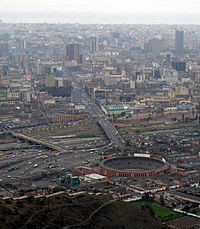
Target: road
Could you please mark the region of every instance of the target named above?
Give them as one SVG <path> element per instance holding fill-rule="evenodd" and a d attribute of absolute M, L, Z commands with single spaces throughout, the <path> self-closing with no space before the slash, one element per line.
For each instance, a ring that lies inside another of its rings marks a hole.
<path fill-rule="evenodd" d="M 82 90 L 82 97 L 84 105 L 88 108 L 88 110 L 93 118 L 97 121 L 102 128 L 113 145 L 113 146 L 118 148 L 123 149 L 125 145 L 125 141 L 124 140 L 113 124 L 108 120 L 108 118 L 101 109 L 95 102 L 95 101 L 92 97 L 87 94 L 83 88 L 83 86 L 74 79 L 76 77 L 71 77 L 72 85 L 73 88 L 80 88 L 78 89 Z"/>
<path fill-rule="evenodd" d="M 42 183 L 41 179 L 51 172 L 57 174 L 58 174 L 64 169 L 69 170 L 73 170 L 75 167 L 82 166 L 96 162 L 99 157 L 99 154 L 89 151 L 79 152 L 77 151 L 73 153 L 67 154 L 59 153 L 55 156 L 51 156 L 51 151 L 41 148 L 40 150 L 36 149 L 19 150 L 15 151 L 11 154 L 7 153 L 7 152 L 2 155 L 0 159 L 0 176 L 2 180 L 7 182 L 11 181 L 14 183 L 21 181 L 33 181 L 34 177 L 39 177 L 36 182 Z M 52 184 L 51 180 L 55 178 L 54 174 L 46 179 L 46 183 Z M 55 181 L 52 183 L 55 184 Z"/>

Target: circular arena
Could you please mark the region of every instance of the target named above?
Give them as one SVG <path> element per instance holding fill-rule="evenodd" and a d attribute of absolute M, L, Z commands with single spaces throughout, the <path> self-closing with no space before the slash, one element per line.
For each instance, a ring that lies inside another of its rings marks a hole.
<path fill-rule="evenodd" d="M 100 174 L 107 176 L 111 176 L 132 177 L 145 177 L 159 175 L 164 173 L 164 171 L 168 170 L 169 166 L 165 159 L 163 158 L 153 157 L 149 155 L 145 154 L 136 154 L 133 156 L 114 157 L 100 161 L 99 164 L 97 171 Z"/>

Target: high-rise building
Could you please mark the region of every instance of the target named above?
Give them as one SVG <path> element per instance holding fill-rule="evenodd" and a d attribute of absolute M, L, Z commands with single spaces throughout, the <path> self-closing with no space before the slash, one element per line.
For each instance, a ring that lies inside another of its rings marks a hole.
<path fill-rule="evenodd" d="M 0 36 L 0 41 L 8 42 L 10 38 L 10 37 L 9 33 L 1 33 Z"/>
<path fill-rule="evenodd" d="M 200 74 L 198 73 L 196 73 L 195 76 L 195 81 L 196 83 L 200 83 Z"/>
<path fill-rule="evenodd" d="M 120 33 L 116 32 L 111 32 L 110 36 L 111 42 L 112 42 L 116 45 L 120 44 L 119 43 L 120 35 Z"/>
<path fill-rule="evenodd" d="M 8 72 L 9 68 L 7 64 L 3 64 L 1 65 L 0 66 L 0 75 L 5 76 L 9 75 L 8 74 Z"/>
<path fill-rule="evenodd" d="M 106 90 L 103 89 L 99 89 L 95 88 L 94 91 L 94 98 L 99 99 L 106 99 Z"/>
<path fill-rule="evenodd" d="M 98 38 L 96 37 L 91 37 L 89 40 L 89 51 L 92 53 L 98 52 L 99 50 Z"/>
<path fill-rule="evenodd" d="M 71 44 L 67 45 L 67 60 L 70 61 L 75 61 L 79 64 L 82 63 L 82 54 L 81 56 L 80 51 L 81 47 L 80 44 L 76 43 Z"/>
<path fill-rule="evenodd" d="M 0 42 L 0 57 L 7 57 L 9 54 L 9 46 L 8 42 Z"/>
<path fill-rule="evenodd" d="M 148 53 L 149 52 L 150 52 L 154 55 L 158 55 L 163 51 L 166 49 L 166 40 L 164 39 L 152 38 L 154 39 L 150 39 L 147 43 L 145 43 L 144 47 L 144 51 Z"/>
<path fill-rule="evenodd" d="M 175 36 L 175 50 L 176 54 L 180 54 L 184 52 L 184 31 L 178 31 L 177 29 Z"/>
<path fill-rule="evenodd" d="M 52 75 L 48 75 L 47 77 L 46 75 L 45 82 L 45 86 L 48 87 L 55 87 L 56 85 L 56 81 L 54 76 Z"/>
<path fill-rule="evenodd" d="M 154 78 L 158 79 L 161 78 L 161 71 L 159 69 L 155 69 L 154 72 L 153 76 L 154 74 Z"/>
<path fill-rule="evenodd" d="M 186 70 L 186 62 L 182 61 L 174 61 L 173 63 L 172 61 L 172 66 L 176 71 L 181 72 L 185 72 Z"/>
<path fill-rule="evenodd" d="M 77 88 L 73 88 L 72 90 L 71 97 L 71 102 L 77 104 L 82 102 L 82 93 L 81 89 Z"/>
<path fill-rule="evenodd" d="M 197 51 L 198 44 L 197 43 L 197 39 L 192 39 L 194 40 L 190 40 L 189 43 L 189 49 L 193 51 Z"/>

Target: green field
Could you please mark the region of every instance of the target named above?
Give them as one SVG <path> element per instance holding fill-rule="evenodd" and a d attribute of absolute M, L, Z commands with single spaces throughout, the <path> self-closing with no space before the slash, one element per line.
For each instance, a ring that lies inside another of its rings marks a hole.
<path fill-rule="evenodd" d="M 146 127 L 142 125 L 135 125 L 133 126 L 129 126 L 119 127 L 118 129 L 121 131 L 127 131 L 131 130 L 142 129 Z"/>
<path fill-rule="evenodd" d="M 140 208 L 145 205 L 147 205 L 151 207 L 154 212 L 156 218 L 162 221 L 166 221 L 170 220 L 184 216 L 185 215 L 175 212 L 173 212 L 170 208 L 166 207 L 163 205 L 152 202 L 146 201 L 144 201 L 140 200 L 142 201 L 137 201 L 133 203 L 134 206 Z"/>

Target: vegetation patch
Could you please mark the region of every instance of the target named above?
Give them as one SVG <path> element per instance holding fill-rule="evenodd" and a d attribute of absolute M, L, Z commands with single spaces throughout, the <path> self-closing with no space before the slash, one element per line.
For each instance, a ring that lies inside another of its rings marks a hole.
<path fill-rule="evenodd" d="M 141 208 L 146 205 L 152 208 L 152 209 L 154 213 L 156 218 L 162 221 L 166 221 L 182 217 L 184 216 L 183 214 L 172 211 L 172 209 L 163 205 L 148 201 L 143 201 L 142 199 L 141 201 L 137 201 L 133 203 L 134 206 L 140 208 Z"/>

